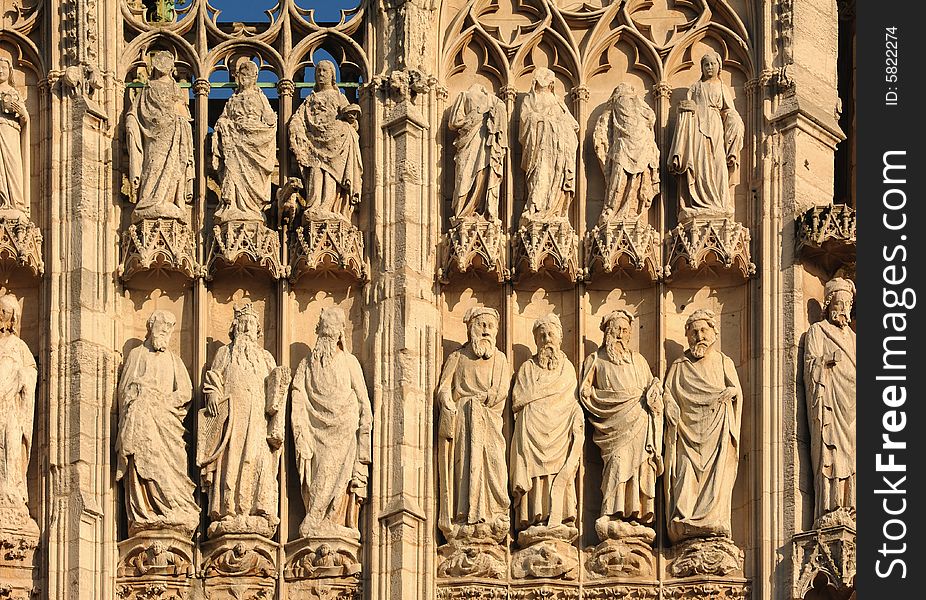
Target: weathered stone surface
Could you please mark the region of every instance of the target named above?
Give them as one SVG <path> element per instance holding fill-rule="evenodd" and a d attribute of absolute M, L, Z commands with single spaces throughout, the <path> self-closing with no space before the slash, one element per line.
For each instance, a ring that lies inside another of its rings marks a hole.
<path fill-rule="evenodd" d="M 533 222 L 549 223 L 555 221 L 568 220 L 570 205 L 575 192 L 576 164 L 578 145 L 578 124 L 565 104 L 554 92 L 555 73 L 544 67 L 539 67 L 535 70 L 530 90 L 522 102 L 519 119 L 519 139 L 521 144 L 522 164 L 526 179 L 527 195 L 525 208 L 521 216 L 522 224 Z"/>
<path fill-rule="evenodd" d="M 350 222 L 351 213 L 360 201 L 363 169 L 361 158 L 358 132 L 359 106 L 350 103 L 337 87 L 335 67 L 331 61 L 323 60 L 316 66 L 316 86 L 312 93 L 298 109 L 289 124 L 290 144 L 302 173 L 304 192 L 304 220 L 342 219 Z"/>
<path fill-rule="evenodd" d="M 678 106 L 678 120 L 669 154 L 669 170 L 679 176 L 679 221 L 683 223 L 695 218 L 733 218 L 734 209 L 729 180 L 729 171 L 738 167 L 740 152 L 743 146 L 744 124 L 734 106 L 730 88 L 720 81 L 722 58 L 715 52 L 708 52 L 701 57 L 701 79 L 689 88 L 687 96 Z"/>
<path fill-rule="evenodd" d="M 804 378 L 815 493 L 815 527 L 819 528 L 840 525 L 855 527 L 856 482 L 856 335 L 850 325 L 855 286 L 852 281 L 837 277 L 828 281 L 824 289 L 823 311 L 825 320 L 812 324 L 806 335 L 804 354 Z"/>
<path fill-rule="evenodd" d="M 129 198 L 135 205 L 132 215 L 132 222 L 162 218 L 188 221 L 186 204 L 193 200 L 194 154 L 191 119 L 187 94 L 183 92 L 175 79 L 174 59 L 170 52 L 160 51 L 153 54 L 150 60 L 150 73 L 148 82 L 135 98 L 127 114 L 125 124 L 128 159 Z"/>
<path fill-rule="evenodd" d="M 345 327 L 346 317 L 340 308 L 329 308 L 322 311 L 316 328 L 317 340 L 315 346 L 297 368 L 293 383 L 292 402 L 292 424 L 297 463 L 306 515 L 298 529 L 302 537 L 360 540 L 358 525 L 360 505 L 367 496 L 368 475 L 371 458 L 371 427 L 372 413 L 369 396 L 360 364 L 356 358 L 345 350 Z M 316 556 L 314 561 L 327 562 L 322 556 Z"/>
<path fill-rule="evenodd" d="M 449 130 L 456 131 L 454 145 L 455 177 L 451 224 L 478 216 L 491 222 L 500 223 L 499 210 L 499 197 L 508 147 L 508 111 L 503 101 L 488 91 L 480 84 L 476 83 L 458 96 L 451 110 L 448 123 Z"/>
<path fill-rule="evenodd" d="M 287 395 L 291 377 L 287 366 L 277 366 L 272 355 L 261 346 L 261 331 L 257 314 L 252 304 L 246 303 L 236 308 L 231 328 L 231 343 L 219 349 L 205 378 L 203 391 L 207 407 L 199 411 L 197 445 L 197 463 L 202 470 L 203 485 L 208 494 L 209 536 L 225 534 L 254 534 L 271 538 L 279 524 L 277 478 L 279 466 L 279 453 L 283 442 Z"/>
<path fill-rule="evenodd" d="M 250 59 L 240 59 L 236 65 L 234 75 L 238 87 L 225 105 L 223 111 L 215 125 L 212 141 L 212 169 L 218 174 L 221 185 L 219 193 L 219 203 L 214 216 L 215 223 L 220 225 L 235 222 L 266 222 L 264 211 L 271 202 L 271 179 L 275 164 L 277 115 L 271 108 L 268 99 L 257 86 L 258 66 Z"/>
<path fill-rule="evenodd" d="M 0 425 L 0 522 L 4 531 L 29 539 L 38 538 L 39 530 L 28 509 L 28 499 L 27 473 L 34 430 L 35 393 L 38 373 L 35 359 L 27 345 L 16 333 L 23 311 L 18 299 L 9 293 L 0 296 L 0 414 L 5 415 Z"/>
<path fill-rule="evenodd" d="M 619 84 L 614 90 L 608 102 L 606 111 L 599 117 L 594 130 L 594 145 L 606 182 L 604 207 L 599 218 L 599 226 L 618 221 L 634 221 L 646 212 L 659 191 L 659 150 L 656 144 L 653 130 L 656 120 L 655 113 L 645 102 L 641 95 L 628 84 Z"/>
<path fill-rule="evenodd" d="M 32 174 L 27 168 L 29 164 L 30 141 L 29 137 L 30 117 L 22 96 L 11 83 L 14 71 L 12 61 L 3 55 L 0 59 L 0 157 L 0 219 L 14 221 L 28 221 L 31 213 L 30 198 L 25 180 Z"/>
<path fill-rule="evenodd" d="M 464 317 L 469 341 L 450 355 L 444 365 L 436 393 L 439 410 L 438 434 L 439 526 L 446 540 L 438 573 L 442 576 L 502 577 L 505 572 L 505 551 L 499 544 L 508 536 L 509 518 L 508 474 L 506 464 L 506 445 L 502 430 L 511 376 L 507 358 L 496 346 L 499 318 L 498 312 L 492 308 L 474 307 Z"/>
<path fill-rule="evenodd" d="M 666 427 L 665 436 L 665 462 L 666 514 L 668 535 L 673 544 L 686 543 L 681 557 L 675 559 L 675 575 L 709 574 L 718 571 L 723 575 L 730 571 L 727 558 L 736 548 L 731 539 L 732 492 L 738 469 L 741 421 L 744 397 L 735 365 L 730 358 L 715 348 L 719 331 L 716 314 L 706 309 L 698 309 L 688 317 L 685 326 L 689 347 L 687 353 L 673 363 L 666 377 L 664 395 Z M 693 465 L 701 465 L 697 476 L 693 469 Z"/>
<path fill-rule="evenodd" d="M 189 537 L 199 523 L 199 508 L 193 500 L 195 485 L 187 474 L 187 450 L 185 442 L 183 421 L 192 398 L 192 384 L 187 370 L 181 359 L 168 348 L 176 323 L 176 317 L 168 311 L 159 310 L 152 313 L 147 322 L 148 333 L 144 343 L 129 352 L 124 363 L 119 384 L 119 428 L 115 446 L 117 457 L 116 477 L 123 481 L 130 536 L 146 530 L 175 530 Z"/>

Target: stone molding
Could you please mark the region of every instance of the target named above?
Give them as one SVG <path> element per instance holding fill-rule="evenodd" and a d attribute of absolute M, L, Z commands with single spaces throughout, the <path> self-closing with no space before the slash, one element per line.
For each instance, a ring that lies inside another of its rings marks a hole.
<path fill-rule="evenodd" d="M 364 256 L 363 233 L 347 221 L 336 219 L 305 220 L 303 224 L 293 229 L 289 236 L 289 264 L 287 268 L 290 281 L 294 283 L 307 274 L 325 272 L 341 272 L 362 282 L 369 278 L 369 269 Z"/>
<path fill-rule="evenodd" d="M 27 219 L 12 219 L 0 218 L 0 261 L 13 266 L 25 267 L 35 276 L 42 276 L 45 268 L 42 256 L 43 235 L 37 226 Z"/>
<path fill-rule="evenodd" d="M 664 276 L 669 278 L 685 270 L 698 272 L 706 268 L 718 268 L 736 272 L 744 279 L 750 278 L 756 274 L 756 265 L 751 262 L 750 245 L 751 238 L 749 230 L 741 224 L 729 219 L 694 219 L 678 226 L 665 237 L 667 258 L 664 269 Z"/>
<path fill-rule="evenodd" d="M 796 218 L 796 252 L 803 261 L 818 265 L 830 274 L 834 273 L 841 267 L 855 262 L 857 233 L 856 212 L 854 208 L 845 204 L 832 204 L 828 205 L 812 207 Z"/>
<path fill-rule="evenodd" d="M 129 226 L 122 235 L 121 246 L 122 259 L 118 275 L 123 281 L 127 281 L 140 272 L 149 271 L 170 271 L 179 273 L 191 280 L 201 275 L 195 256 L 194 236 L 189 226 L 180 220 L 172 219 L 145 219 Z"/>
<path fill-rule="evenodd" d="M 279 279 L 286 274 L 280 258 L 280 243 L 279 234 L 260 222 L 233 221 L 214 226 L 206 263 L 206 275 L 209 279 L 218 268 L 225 267 L 251 268 L 265 271 L 274 279 Z"/>
<path fill-rule="evenodd" d="M 453 272 L 464 273 L 471 271 L 478 271 L 494 276 L 500 284 L 510 278 L 510 272 L 505 265 L 506 258 L 505 253 L 508 238 L 500 223 L 479 218 L 459 219 L 443 237 L 441 243 L 441 259 L 437 277 L 441 283 L 449 283 Z"/>
<path fill-rule="evenodd" d="M 850 597 L 856 588 L 854 582 L 856 571 L 856 533 L 854 529 L 843 525 L 821 528 L 795 535 L 792 541 L 793 571 L 793 598 L 804 598 L 808 592 L 821 586 L 828 588 L 833 592 L 833 598 L 844 600 Z"/>
<path fill-rule="evenodd" d="M 661 279 L 663 272 L 660 253 L 661 240 L 660 235 L 653 227 L 641 221 L 622 221 L 597 225 L 585 235 L 585 280 L 591 279 L 596 270 L 608 274 L 615 273 L 642 274 L 652 281 Z"/>
<path fill-rule="evenodd" d="M 519 228 L 512 243 L 514 247 L 514 261 L 516 272 L 521 275 L 545 272 L 560 274 L 573 282 L 581 280 L 583 273 L 578 264 L 578 235 L 566 219 L 548 222 L 526 220 Z"/>

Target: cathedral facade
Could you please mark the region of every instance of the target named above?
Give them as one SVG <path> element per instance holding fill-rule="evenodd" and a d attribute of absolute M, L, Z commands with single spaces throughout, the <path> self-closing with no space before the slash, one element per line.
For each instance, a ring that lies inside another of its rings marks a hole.
<path fill-rule="evenodd" d="M 749 599 L 855 598 L 855 379 L 854 2 L 807 0 L 357 0 L 342 10 L 308 0 L 281 0 L 241 21 L 217 0 L 0 0 L 0 408 L 0 598 L 178 600 Z"/>

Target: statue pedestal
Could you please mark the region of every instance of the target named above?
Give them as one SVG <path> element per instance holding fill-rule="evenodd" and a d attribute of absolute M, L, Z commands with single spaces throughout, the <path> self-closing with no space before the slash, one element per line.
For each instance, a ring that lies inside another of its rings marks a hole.
<path fill-rule="evenodd" d="M 145 219 L 130 226 L 122 235 L 121 245 L 122 259 L 118 274 L 123 281 L 127 281 L 140 272 L 149 270 L 179 272 L 190 280 L 199 275 L 200 270 L 195 259 L 194 239 L 190 227 L 184 222 L 174 219 Z"/>
<path fill-rule="evenodd" d="M 518 537 L 518 545 L 522 548 L 512 553 L 511 576 L 515 579 L 534 578 L 578 580 L 579 555 L 578 550 L 573 544 L 578 536 L 578 529 L 572 526 L 562 524 L 554 527 L 533 526 L 521 532 Z"/>
<path fill-rule="evenodd" d="M 202 571 L 207 597 L 211 600 L 239 600 L 243 598 L 258 600 L 270 600 L 275 597 L 277 574 L 276 558 L 279 545 L 265 537 L 252 534 L 226 534 L 207 541 L 203 544 L 203 564 Z"/>
<path fill-rule="evenodd" d="M 793 576 L 794 588 L 792 598 L 803 598 L 812 590 L 826 590 L 830 593 L 820 596 L 843 600 L 848 599 L 855 590 L 854 580 L 856 571 L 856 533 L 854 528 L 844 525 L 837 525 L 830 527 L 824 527 L 793 536 Z"/>
<path fill-rule="evenodd" d="M 659 234 L 655 229 L 639 220 L 633 221 L 615 221 L 598 225 L 586 234 L 585 243 L 586 279 L 596 271 L 611 273 L 644 274 L 651 282 L 660 279 L 663 273 L 659 248 L 661 240 Z"/>
<path fill-rule="evenodd" d="M 609 578 L 629 578 L 654 579 L 656 572 L 656 561 L 652 545 L 655 540 L 655 531 L 647 526 L 625 522 L 605 516 L 596 520 L 596 529 L 601 543 L 588 553 L 586 566 L 590 579 Z"/>
<path fill-rule="evenodd" d="M 149 598 L 154 590 L 161 589 L 165 597 L 188 598 L 193 574 L 193 544 L 189 536 L 167 530 L 157 531 L 151 530 L 142 532 L 119 544 L 119 561 L 117 569 L 117 587 L 120 597 L 131 600 L 141 600 Z"/>
<path fill-rule="evenodd" d="M 359 600 L 362 596 L 360 576 L 361 568 L 359 553 L 361 545 L 358 541 L 338 538 L 306 537 L 294 541 L 286 545 L 286 564 L 284 573 L 290 597 L 325 600 Z"/>
<path fill-rule="evenodd" d="M 209 278 L 220 268 L 235 268 L 247 271 L 264 271 L 274 279 L 280 279 L 285 273 L 281 260 L 280 238 L 278 232 L 270 229 L 260 222 L 242 221 L 231 221 L 214 226 L 206 264 Z"/>
<path fill-rule="evenodd" d="M 702 219 L 696 218 L 675 227 L 666 237 L 667 257 L 664 272 L 666 279 L 684 270 L 696 272 L 706 269 L 726 270 L 737 272 L 746 280 L 756 274 L 756 266 L 751 262 L 750 247 L 751 236 L 748 228 L 730 219 Z"/>
<path fill-rule="evenodd" d="M 23 527 L 15 528 L 10 527 L 10 522 L 4 521 L 0 526 L 0 598 L 15 600 L 31 600 L 35 586 L 35 554 L 39 539 L 39 531 L 34 521 L 29 518 L 28 524 Z"/>
<path fill-rule="evenodd" d="M 718 576 L 723 577 L 742 574 L 744 556 L 742 551 L 731 539 L 724 537 L 707 537 L 690 539 L 680 542 L 673 546 L 670 554 L 672 558 L 668 567 L 668 571 L 671 576 L 677 578 L 683 578 L 699 576 Z"/>
<path fill-rule="evenodd" d="M 486 220 L 480 217 L 472 218 L 458 219 L 441 241 L 442 253 L 438 278 L 443 283 L 449 283 L 452 272 L 464 273 L 471 270 L 483 272 L 492 275 L 501 283 L 509 278 L 510 274 L 505 265 L 504 251 L 507 238 L 500 222 Z"/>
<path fill-rule="evenodd" d="M 342 272 L 359 281 L 367 281 L 369 271 L 364 258 L 363 234 L 349 222 L 334 218 L 321 220 L 305 219 L 302 225 L 292 230 L 288 243 L 289 251 L 289 279 L 294 283 L 305 274 L 315 272 Z"/>
<path fill-rule="evenodd" d="M 455 524 L 451 533 L 447 536 L 450 541 L 438 548 L 439 562 L 437 573 L 438 578 L 477 578 L 493 580 L 501 580 L 507 576 L 507 555 L 504 543 L 508 536 L 508 518 L 502 518 L 492 525 L 486 523 L 472 524 Z"/>
<path fill-rule="evenodd" d="M 568 220 L 562 219 L 549 222 L 523 220 L 517 232 L 515 243 L 515 263 L 519 272 L 536 274 L 542 272 L 560 273 L 570 281 L 579 281 L 581 275 L 578 263 L 578 237 Z"/>
<path fill-rule="evenodd" d="M 43 239 L 42 234 L 38 227 L 26 218 L 5 218 L 0 218 L 0 263 L 7 263 L 12 267 L 23 267 L 36 276 L 41 276 L 44 272 L 44 265 L 42 257 L 42 247 Z"/>

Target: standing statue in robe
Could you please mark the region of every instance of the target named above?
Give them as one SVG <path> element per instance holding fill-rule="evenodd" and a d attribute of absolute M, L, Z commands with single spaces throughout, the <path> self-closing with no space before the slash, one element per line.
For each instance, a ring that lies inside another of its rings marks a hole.
<path fill-rule="evenodd" d="M 163 218 L 186 221 L 186 204 L 192 202 L 193 195 L 194 161 L 192 129 L 188 93 L 181 89 L 175 78 L 174 56 L 163 50 L 152 55 L 150 80 L 136 97 L 126 117 L 126 127 L 130 197 L 136 204 L 131 218 L 134 223 L 147 219 Z"/>
<path fill-rule="evenodd" d="M 209 535 L 228 533 L 253 533 L 271 538 L 277 528 L 279 452 L 284 439 L 285 405 L 290 379 L 289 369 L 284 366 L 277 367 L 273 356 L 261 346 L 259 318 L 250 302 L 235 308 L 230 334 L 231 342 L 219 349 L 211 366 L 205 376 L 203 391 L 207 405 L 200 411 L 197 462 L 202 470 L 203 485 L 208 491 Z"/>
<path fill-rule="evenodd" d="M 515 418 L 511 449 L 511 486 L 516 505 L 516 527 L 520 530 L 534 526 L 551 529 L 567 527 L 575 530 L 577 515 L 576 475 L 584 441 L 584 416 L 576 396 L 577 382 L 575 368 L 560 347 L 563 335 L 561 322 L 554 313 L 533 323 L 533 330 L 538 353 L 521 365 L 516 378 L 512 398 L 512 408 Z"/>
<path fill-rule="evenodd" d="M 732 92 L 720 79 L 722 64 L 720 54 L 710 51 L 700 59 L 702 78 L 689 88 L 687 99 L 680 102 L 675 133 L 669 155 L 669 170 L 679 176 L 679 189 L 680 197 L 679 222 L 685 222 L 695 218 L 734 218 L 734 204 L 729 178 L 730 172 L 738 166 L 738 158 L 743 146 L 744 124 L 734 106 Z"/>
<path fill-rule="evenodd" d="M 594 148 L 599 159 L 606 183 L 604 205 L 598 224 L 621 221 L 635 221 L 649 208 L 660 187 L 659 161 L 660 157 L 654 134 L 655 114 L 633 87 L 622 82 L 614 90 L 608 103 L 608 108 L 598 120 L 593 134 Z"/>
<path fill-rule="evenodd" d="M 26 344 L 15 332 L 21 317 L 21 310 L 18 300 L 8 293 L 0 297 L 0 412 L 4 416 L 0 422 L 0 529 L 7 528 L 37 536 L 39 532 L 36 523 L 32 520 L 27 506 L 28 498 L 27 474 L 33 434 L 37 372 L 35 359 Z"/>
<path fill-rule="evenodd" d="M 499 199 L 505 159 L 508 151 L 508 112 L 504 102 L 496 96 L 489 93 L 480 83 L 474 83 L 468 90 L 461 92 L 450 111 L 448 128 L 458 133 L 454 142 L 455 182 L 452 210 L 454 223 L 459 220 L 478 216 L 493 222 L 500 223 L 499 210 Z"/>
<path fill-rule="evenodd" d="M 579 125 L 563 101 L 554 94 L 555 75 L 546 67 L 538 67 L 534 73 L 532 85 L 521 106 L 519 136 L 522 147 L 522 165 L 526 178 L 526 204 L 521 218 L 522 222 L 526 221 L 545 222 L 568 220 L 568 210 L 575 191 Z"/>
<path fill-rule="evenodd" d="M 815 489 L 815 527 L 821 527 L 836 524 L 855 525 L 856 489 L 856 335 L 849 325 L 855 286 L 850 280 L 837 277 L 826 283 L 823 309 L 826 319 L 812 325 L 806 334 L 804 361 L 804 375 Z"/>
<path fill-rule="evenodd" d="M 495 309 L 476 307 L 468 310 L 464 317 L 469 341 L 447 358 L 438 383 L 436 398 L 440 410 L 438 428 L 438 461 L 440 490 L 438 526 L 449 541 L 459 537 L 475 537 L 502 540 L 507 535 L 510 523 L 505 440 L 503 434 L 504 411 L 511 380 L 507 357 L 495 347 L 500 317 Z"/>
<path fill-rule="evenodd" d="M 634 318 L 630 312 L 620 309 L 606 316 L 601 323 L 604 339 L 601 347 L 586 358 L 583 368 L 580 396 L 594 427 L 593 439 L 600 449 L 603 462 L 601 485 L 602 498 L 601 515 L 595 525 L 600 539 L 617 538 L 631 531 L 652 543 L 654 536 L 656 480 L 663 470 L 662 455 L 663 413 L 661 381 L 653 376 L 647 361 L 641 354 L 630 349 L 631 328 Z M 628 523 L 631 527 L 621 526 L 618 522 Z"/>
<path fill-rule="evenodd" d="M 13 72 L 12 62 L 8 57 L 0 56 L 0 218 L 7 218 L 13 220 L 28 219 L 31 211 L 29 200 L 27 177 L 29 176 L 28 161 L 30 149 L 29 126 L 29 116 L 22 96 L 11 84 Z"/>
<path fill-rule="evenodd" d="M 221 186 L 219 203 L 215 213 L 215 223 L 220 224 L 234 221 L 265 222 L 264 210 L 269 206 L 271 198 L 271 182 L 276 160 L 276 138 L 277 118 L 266 97 L 257 86 L 259 67 L 250 59 L 240 59 L 236 65 L 235 78 L 238 87 L 228 101 L 214 128 L 212 167 L 219 175 Z"/>
<path fill-rule="evenodd" d="M 199 524 L 200 514 L 194 499 L 195 485 L 187 474 L 187 451 L 183 421 L 192 398 L 192 384 L 188 372 L 181 359 L 168 348 L 177 320 L 169 311 L 155 310 L 147 321 L 148 332 L 144 344 L 129 351 L 124 364 L 118 388 L 119 426 L 115 447 L 117 458 L 116 480 L 124 480 L 127 513 L 130 535 L 146 530 L 173 529 L 190 536 Z"/>
<path fill-rule="evenodd" d="M 360 201 L 363 170 L 358 132 L 359 105 L 350 103 L 337 86 L 335 64 L 324 59 L 316 66 L 316 82 L 314 90 L 297 110 L 289 124 L 291 147 L 301 169 L 305 198 L 305 219 L 337 219 L 349 221 L 354 208 Z"/>
<path fill-rule="evenodd" d="M 685 329 L 689 347 L 687 352 L 673 363 L 666 378 L 664 396 L 666 425 L 665 438 L 665 478 L 667 529 L 670 540 L 675 543 L 694 538 L 731 538 L 732 494 L 737 473 L 743 394 L 733 360 L 715 348 L 718 333 L 716 316 L 711 310 L 698 309 L 687 319 Z"/>
<path fill-rule="evenodd" d="M 359 539 L 358 521 L 360 504 L 367 495 L 368 472 L 371 461 L 371 434 L 372 412 L 369 396 L 359 361 L 344 348 L 345 316 L 341 308 L 333 307 L 322 310 L 316 329 L 318 338 L 315 346 L 299 364 L 294 379 L 292 397 L 292 423 L 297 462 L 306 514 L 300 528 L 300 535 L 316 537 L 332 536 Z"/>

